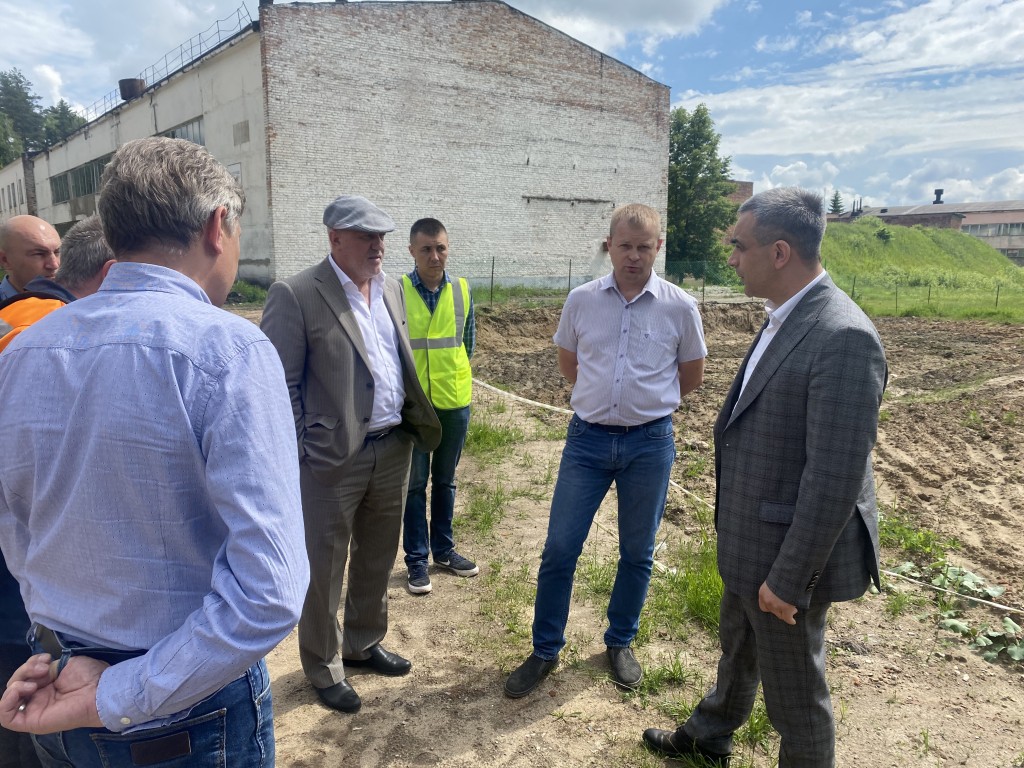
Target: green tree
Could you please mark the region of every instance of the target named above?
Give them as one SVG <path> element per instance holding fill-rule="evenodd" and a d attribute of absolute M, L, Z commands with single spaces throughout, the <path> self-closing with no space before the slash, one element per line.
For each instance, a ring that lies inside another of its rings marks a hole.
<path fill-rule="evenodd" d="M 835 190 L 830 202 L 828 213 L 837 215 L 842 214 L 845 210 L 841 196 L 838 190 Z"/>
<path fill-rule="evenodd" d="M 700 104 L 691 112 L 678 107 L 671 113 L 668 186 L 668 210 L 666 256 L 666 269 L 670 275 L 680 278 L 687 274 L 713 282 L 728 282 L 733 277 L 726 263 L 729 250 L 722 242 L 723 232 L 735 222 L 737 206 L 727 198 L 736 188 L 729 180 L 731 158 L 718 156 L 720 136 L 716 131 L 706 105 Z"/>
<path fill-rule="evenodd" d="M 44 147 L 43 116 L 38 105 L 40 97 L 32 92 L 33 85 L 16 67 L 6 71 L 0 71 L 0 111 L 8 117 L 13 126 L 13 130 L 21 140 L 24 149 L 38 149 Z"/>
<path fill-rule="evenodd" d="M 86 123 L 85 119 L 74 112 L 65 100 L 61 99 L 56 105 L 43 110 L 43 132 L 46 146 L 51 146 L 61 141 L 76 129 Z"/>
<path fill-rule="evenodd" d="M 11 119 L 5 114 L 0 111 L 0 168 L 4 167 L 16 159 L 22 154 L 23 148 L 22 141 L 15 131 Z"/>

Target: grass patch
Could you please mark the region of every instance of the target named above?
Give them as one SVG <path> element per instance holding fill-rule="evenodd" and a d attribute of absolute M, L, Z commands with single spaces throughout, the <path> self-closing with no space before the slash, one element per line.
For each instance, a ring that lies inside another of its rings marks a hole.
<path fill-rule="evenodd" d="M 464 447 L 466 454 L 482 462 L 496 462 L 508 456 L 516 445 L 524 440 L 525 435 L 522 430 L 505 425 L 497 424 L 485 416 L 479 418 L 475 413 L 471 419 L 468 429 Z"/>
<path fill-rule="evenodd" d="M 482 575 L 486 589 L 481 592 L 480 613 L 490 624 L 500 627 L 500 637 L 489 643 L 496 652 L 507 659 L 522 656 L 522 650 L 531 642 L 532 608 L 536 594 L 536 589 L 527 564 L 510 565 L 502 561 L 492 561 Z"/>
<path fill-rule="evenodd" d="M 256 304 L 261 305 L 265 303 L 267 294 L 267 290 L 257 285 L 241 280 L 237 280 L 233 285 L 225 302 L 230 305 L 251 304 Z"/>
<path fill-rule="evenodd" d="M 500 480 L 495 487 L 491 488 L 481 485 L 475 485 L 468 488 L 468 502 L 464 512 L 454 518 L 454 527 L 459 530 L 468 529 L 481 536 L 486 536 L 491 534 L 495 526 L 502 521 L 507 510 L 508 504 L 515 496 L 507 492 Z"/>

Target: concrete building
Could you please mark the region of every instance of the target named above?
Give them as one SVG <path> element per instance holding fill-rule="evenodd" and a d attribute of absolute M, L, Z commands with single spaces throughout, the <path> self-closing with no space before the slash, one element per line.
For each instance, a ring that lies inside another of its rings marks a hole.
<path fill-rule="evenodd" d="M 451 270 L 482 284 L 494 273 L 496 283 L 564 285 L 571 265 L 574 284 L 606 271 L 608 259 L 599 248 L 615 205 L 638 200 L 666 212 L 669 88 L 498 0 L 276 4 L 261 0 L 258 21 L 248 19 L 201 55 L 143 85 L 141 95 L 113 106 L 60 144 L 31 157 L 37 201 L 35 213 L 62 228 L 94 212 L 99 175 L 115 148 L 133 138 L 161 134 L 189 138 L 204 144 L 241 179 L 248 200 L 243 222 L 241 277 L 263 284 L 294 273 L 324 257 L 328 248 L 321 217 L 325 204 L 339 193 L 363 194 L 394 215 L 400 229 L 390 237 L 384 269 L 396 275 L 412 267 L 405 246 L 407 229 L 416 218 L 433 215 L 447 224 L 453 243 Z"/>

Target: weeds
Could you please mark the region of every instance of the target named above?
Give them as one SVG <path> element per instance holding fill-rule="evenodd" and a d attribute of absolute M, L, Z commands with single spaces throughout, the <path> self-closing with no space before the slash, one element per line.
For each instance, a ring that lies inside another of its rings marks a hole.
<path fill-rule="evenodd" d="M 464 446 L 465 453 L 484 463 L 491 463 L 499 461 L 510 454 L 512 447 L 524 440 L 524 433 L 518 428 L 495 424 L 487 417 L 479 418 L 474 414 L 470 421 Z"/>

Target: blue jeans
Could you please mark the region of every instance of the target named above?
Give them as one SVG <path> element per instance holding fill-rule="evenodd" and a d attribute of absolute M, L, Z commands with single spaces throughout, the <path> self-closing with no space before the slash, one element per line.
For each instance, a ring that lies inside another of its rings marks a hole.
<path fill-rule="evenodd" d="M 609 625 L 603 640 L 608 647 L 628 647 L 638 631 L 640 613 L 647 593 L 652 569 L 655 536 L 663 515 L 670 471 L 676 455 L 671 415 L 624 432 L 622 428 L 607 428 L 585 422 L 574 415 L 570 422 L 552 502 L 548 531 L 539 571 L 533 630 L 534 654 L 544 659 L 553 659 L 565 645 L 564 632 L 568 616 L 575 569 L 595 514 L 614 480 L 618 496 L 619 561 L 607 613 Z"/>
<path fill-rule="evenodd" d="M 44 768 L 131 768 L 138 765 L 148 765 L 166 768 L 216 768 L 235 765 L 256 768 L 273 768 L 275 761 L 275 748 L 270 678 L 265 663 L 263 659 L 246 671 L 244 675 L 192 707 L 185 718 L 166 726 L 120 734 L 101 728 L 83 728 L 50 734 L 33 736 L 37 754 Z M 110 662 L 116 662 L 118 654 L 76 645 L 71 652 L 62 654 L 64 664 L 71 655 L 89 655 Z M 43 652 L 38 646 L 33 652 Z"/>
<path fill-rule="evenodd" d="M 458 409 L 444 410 L 435 409 L 442 428 L 441 442 L 432 454 L 413 449 L 403 523 L 403 543 L 406 566 L 426 565 L 429 553 L 436 559 L 445 559 L 454 548 L 452 525 L 456 490 L 455 475 L 468 429 L 470 417 L 470 406 Z M 428 475 L 431 481 L 431 495 L 429 529 L 427 520 L 426 495 Z"/>

